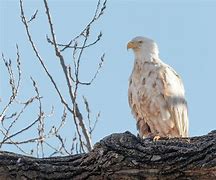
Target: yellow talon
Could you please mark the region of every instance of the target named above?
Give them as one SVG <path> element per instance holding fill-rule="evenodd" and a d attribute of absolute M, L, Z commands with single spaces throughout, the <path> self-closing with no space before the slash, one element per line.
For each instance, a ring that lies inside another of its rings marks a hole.
<path fill-rule="evenodd" d="M 161 137 L 159 135 L 155 135 L 157 136 L 154 136 L 153 140 L 154 142 L 158 141 Z"/>

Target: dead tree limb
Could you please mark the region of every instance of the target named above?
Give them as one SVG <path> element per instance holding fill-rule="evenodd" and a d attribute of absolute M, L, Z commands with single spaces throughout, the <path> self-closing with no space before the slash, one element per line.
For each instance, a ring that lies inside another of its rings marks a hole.
<path fill-rule="evenodd" d="M 34 158 L 7 152 L 0 152 L 0 179 L 82 179 L 125 179 L 206 179 L 207 180 L 216 179 L 216 131 L 213 131 L 208 134 L 203 136 L 182 139 L 178 138 L 168 139 L 164 139 L 154 142 L 150 139 L 143 140 L 133 135 L 129 132 L 113 134 L 103 139 L 95 145 L 93 150 L 88 153 L 62 157 L 44 158 Z"/>

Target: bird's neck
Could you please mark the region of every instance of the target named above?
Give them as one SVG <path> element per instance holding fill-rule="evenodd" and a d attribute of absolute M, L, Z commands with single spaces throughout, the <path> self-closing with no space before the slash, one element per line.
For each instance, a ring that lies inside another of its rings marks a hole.
<path fill-rule="evenodd" d="M 138 59 L 139 61 L 146 62 L 153 62 L 155 58 L 156 59 L 159 59 L 159 52 L 157 48 L 145 48 L 143 49 L 141 50 L 143 51 L 139 51 L 139 50 L 134 52 L 135 54 L 135 59 Z"/>

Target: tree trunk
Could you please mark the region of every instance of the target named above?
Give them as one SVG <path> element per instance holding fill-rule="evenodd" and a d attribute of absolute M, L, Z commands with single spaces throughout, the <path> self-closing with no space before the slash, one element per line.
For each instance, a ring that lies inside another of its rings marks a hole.
<path fill-rule="evenodd" d="M 62 157 L 42 158 L 42 159 L 25 156 L 7 152 L 0 152 L 0 179 L 53 179 L 74 179 L 72 180 L 89 179 L 97 180 L 100 179 L 115 179 L 119 180 L 136 179 L 201 179 L 211 180 L 216 179 L 216 131 L 212 131 L 210 134 L 198 137 L 186 138 L 161 139 L 155 142 L 150 139 L 143 140 L 133 135 L 129 132 L 113 134 L 103 139 L 95 145 L 93 150 L 89 153 Z"/>

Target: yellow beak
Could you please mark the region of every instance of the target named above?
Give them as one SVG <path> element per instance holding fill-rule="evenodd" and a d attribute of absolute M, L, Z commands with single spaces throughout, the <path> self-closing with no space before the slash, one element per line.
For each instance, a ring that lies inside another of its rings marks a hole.
<path fill-rule="evenodd" d="M 127 51 L 129 49 L 133 49 L 137 47 L 136 43 L 131 41 L 129 43 L 128 41 L 127 47 Z"/>

